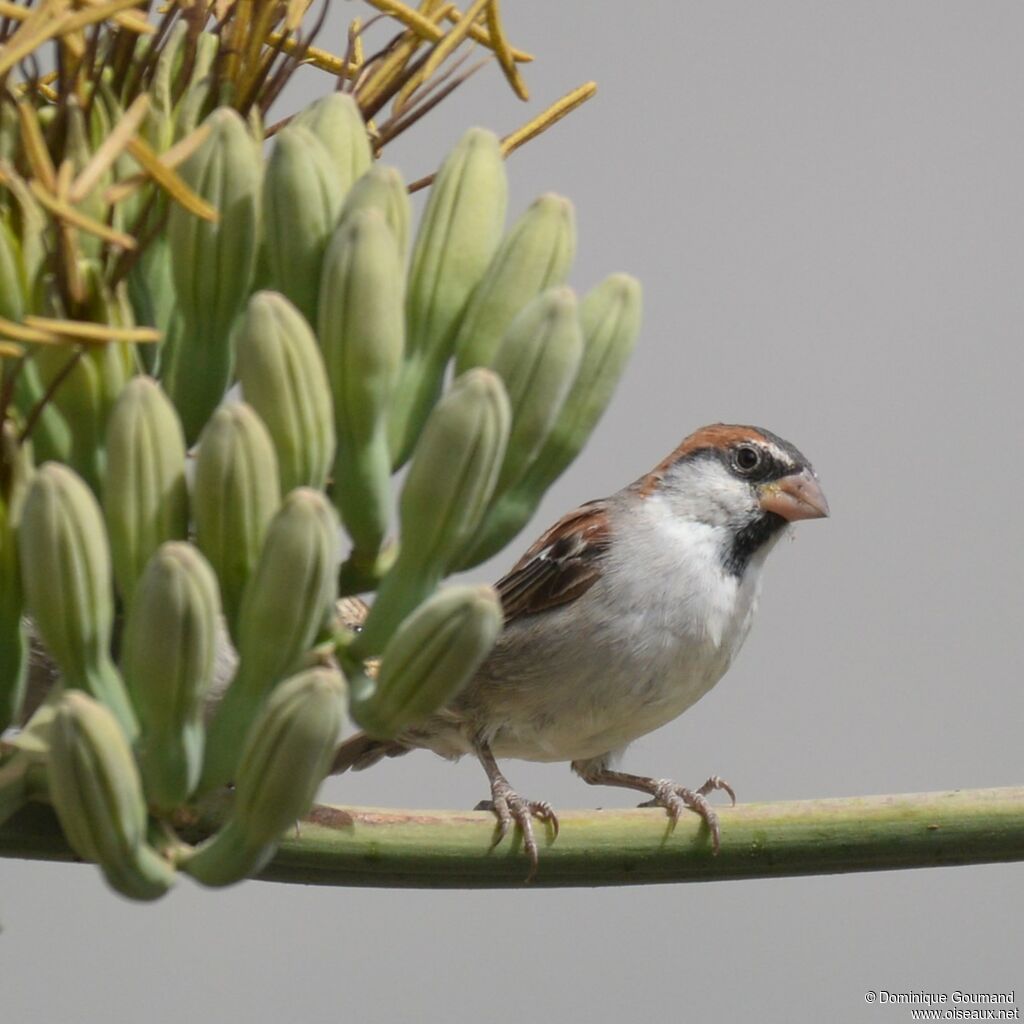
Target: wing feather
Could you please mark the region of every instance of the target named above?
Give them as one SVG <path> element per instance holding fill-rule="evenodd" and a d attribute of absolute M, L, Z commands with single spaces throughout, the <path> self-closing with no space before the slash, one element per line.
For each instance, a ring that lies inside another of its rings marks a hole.
<path fill-rule="evenodd" d="M 565 516 L 546 532 L 496 585 L 507 621 L 534 614 L 570 602 L 585 593 L 596 581 L 600 575 L 599 560 L 610 543 L 610 530 L 605 501 L 591 501 Z"/>

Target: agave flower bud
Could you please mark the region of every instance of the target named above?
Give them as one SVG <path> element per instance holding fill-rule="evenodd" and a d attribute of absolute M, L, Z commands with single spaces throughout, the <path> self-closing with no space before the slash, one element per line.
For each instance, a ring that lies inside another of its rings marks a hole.
<path fill-rule="evenodd" d="M 0 427 L 0 463 L 3 467 L 6 484 L 0 491 L 0 734 L 18 720 L 26 688 L 28 643 L 24 618 L 24 594 L 18 555 L 16 528 L 29 478 L 32 471 L 29 444 L 18 444 L 14 421 L 7 419 Z"/>
<path fill-rule="evenodd" d="M 325 486 L 334 453 L 335 437 L 332 403 L 322 356 L 308 323 L 288 300 L 275 292 L 264 291 L 252 296 L 236 333 L 237 368 L 245 399 L 256 411 L 266 425 L 275 446 L 283 493 L 305 484 L 319 489 Z"/>
<path fill-rule="evenodd" d="M 300 125 L 292 125 L 280 132 L 267 165 L 263 196 L 265 236 L 264 244 L 269 274 L 269 284 L 290 299 L 309 322 L 315 321 L 321 266 L 326 245 L 336 223 L 346 187 L 326 148 L 310 130 Z"/>
<path fill-rule="evenodd" d="M 411 215 L 411 206 L 406 186 L 401 174 L 395 167 L 377 163 L 357 180 L 345 199 L 340 216 L 342 221 L 356 212 L 370 207 L 381 211 L 396 240 L 400 259 L 404 261 L 408 251 Z"/>
<path fill-rule="evenodd" d="M 197 543 L 212 565 L 218 577 L 222 602 L 232 636 L 236 636 L 237 617 L 244 587 L 259 556 L 267 526 L 281 502 L 277 461 L 270 435 L 259 416 L 246 403 L 230 403 L 218 409 L 203 432 L 196 464 L 193 494 L 193 508 Z"/>
<path fill-rule="evenodd" d="M 195 49 L 188 83 L 177 104 L 176 137 L 181 138 L 191 133 L 197 125 L 199 118 L 207 103 L 211 88 L 217 80 L 211 72 L 220 52 L 221 36 L 217 33 L 202 30 L 195 38 Z M 176 82 L 183 62 L 173 60 L 170 70 L 171 80 Z M 186 38 L 192 33 L 190 26 Z"/>
<path fill-rule="evenodd" d="M 419 722 L 448 703 L 470 679 L 490 651 L 500 632 L 503 621 L 500 599 L 492 586 L 456 586 L 441 591 L 426 601 L 403 622 L 384 650 L 374 686 L 352 701 L 351 712 L 362 729 L 375 738 L 388 738 Z"/>
<path fill-rule="evenodd" d="M 175 288 L 184 326 L 166 353 L 165 387 L 179 409 L 189 442 L 193 441 L 228 387 L 232 369 L 231 328 L 249 293 L 254 270 L 258 236 L 259 195 L 263 164 L 256 144 L 240 115 L 228 108 L 220 108 L 205 120 L 211 132 L 197 151 L 180 168 L 182 179 L 220 213 L 216 223 L 199 218 L 176 203 L 171 207 L 168 225 Z"/>
<path fill-rule="evenodd" d="M 373 559 L 387 531 L 391 506 L 390 473 L 386 417 L 401 365 L 404 337 L 402 313 L 403 277 L 395 239 L 379 209 L 356 210 L 339 225 L 325 257 L 320 290 L 319 335 L 333 395 L 337 438 L 334 496 L 341 515 L 359 555 Z"/>
<path fill-rule="evenodd" d="M 103 496 L 103 505 L 110 542 L 115 580 L 127 604 L 131 603 L 136 583 L 150 557 L 164 541 L 186 538 L 188 528 L 188 499 L 185 475 L 186 452 L 183 431 L 175 409 L 155 380 L 137 375 L 123 390 L 110 417 L 107 432 L 107 470 Z"/>
<path fill-rule="evenodd" d="M 512 424 L 507 452 L 497 486 L 499 493 L 516 482 L 548 436 L 576 376 L 583 348 L 575 295 L 568 287 L 558 287 L 543 293 L 524 308 L 508 329 L 492 362 L 492 367 L 500 376 L 509 395 L 512 411 Z"/>
<path fill-rule="evenodd" d="M 124 116 L 126 111 L 110 82 L 110 75 L 99 77 L 88 108 L 88 126 L 91 148 L 96 151 Z M 112 227 L 122 230 L 130 229 L 136 224 L 145 204 L 152 201 L 156 209 L 162 212 L 166 207 L 166 196 L 141 187 L 127 196 L 122 196 L 117 203 L 108 205 L 107 214 Z M 103 185 L 98 195 L 102 198 L 111 180 L 122 181 L 138 173 L 138 164 L 126 150 L 122 150 L 115 160 L 111 171 L 104 174 L 100 180 Z M 139 132 L 149 134 L 146 130 L 151 122 L 155 122 L 161 115 L 150 106 L 139 127 Z M 166 144 L 156 150 L 160 152 L 167 148 Z"/>
<path fill-rule="evenodd" d="M 171 28 L 162 46 L 154 69 L 150 91 L 151 101 L 150 111 L 142 126 L 142 132 L 153 149 L 158 153 L 162 153 L 172 145 L 174 134 L 174 86 L 176 74 L 180 69 L 185 46 L 189 33 L 189 27 L 184 20 L 177 20 Z"/>
<path fill-rule="evenodd" d="M 66 420 L 53 401 L 47 401 L 38 413 L 31 435 L 34 454 L 38 461 L 55 461 L 66 463 L 70 461 L 72 444 L 71 433 Z M 23 421 L 38 406 L 47 389 L 37 362 L 41 352 L 22 364 L 21 370 L 15 378 L 13 398 L 15 407 Z"/>
<path fill-rule="evenodd" d="M 24 315 L 28 289 L 28 283 L 20 244 L 5 219 L 0 218 L 0 316 L 19 323 Z"/>
<path fill-rule="evenodd" d="M 121 669 L 138 717 L 140 730 L 136 748 L 145 791 L 150 804 L 165 812 L 182 805 L 196 787 L 202 766 L 204 731 L 202 716 L 205 698 L 214 680 L 220 607 L 216 576 L 199 551 L 190 544 L 173 541 L 164 544 L 154 553 L 135 589 L 135 598 L 126 618 Z"/>
<path fill-rule="evenodd" d="M 577 374 L 583 347 L 575 296 L 569 288 L 559 287 L 543 293 L 526 306 L 508 329 L 493 360 L 493 368 L 501 377 L 509 394 L 512 410 L 512 423 L 507 451 L 491 507 L 479 531 L 458 562 L 458 569 L 468 569 L 487 559 L 504 545 L 509 538 L 494 532 L 493 511 L 501 505 L 503 495 L 517 486 L 546 442 L 560 414 Z"/>
<path fill-rule="evenodd" d="M 54 386 L 59 375 L 63 375 L 59 386 L 53 395 L 52 402 L 68 429 L 69 450 L 67 456 L 69 463 L 88 483 L 97 494 L 101 492 L 105 469 L 105 452 L 104 441 L 107 421 L 115 396 L 123 386 L 127 378 L 124 347 L 117 344 L 90 345 L 78 358 L 70 372 L 66 372 L 69 360 L 75 357 L 74 348 L 65 345 L 40 347 L 33 357 L 43 391 Z"/>
<path fill-rule="evenodd" d="M 91 150 L 95 151 L 109 135 L 113 127 L 124 116 L 125 108 L 110 85 L 109 78 L 102 75 L 96 84 L 97 88 L 86 112 L 86 123 Z M 113 172 L 109 171 L 99 180 L 107 184 L 114 178 L 120 177 L 118 172 L 122 165 L 116 160 Z"/>
<path fill-rule="evenodd" d="M 519 481 L 498 498 L 488 513 L 470 557 L 464 564 L 477 564 L 503 548 L 528 522 L 545 492 L 577 455 L 606 408 L 638 335 L 641 315 L 641 293 L 639 283 L 627 274 L 613 274 L 590 292 L 581 303 L 580 316 L 584 342 L 583 353 L 574 383 L 547 438 Z"/>
<path fill-rule="evenodd" d="M 517 222 L 502 242 L 470 300 L 459 326 L 455 341 L 456 374 L 478 365 L 490 365 L 505 332 L 521 309 L 541 292 L 563 283 L 568 275 L 575 253 L 576 242 L 575 219 L 572 204 L 560 195 L 546 194 L 537 199 Z"/>
<path fill-rule="evenodd" d="M 19 555 L 28 611 L 62 674 L 65 687 L 84 689 L 109 707 L 128 736 L 135 736 L 135 719 L 122 681 L 109 657 L 113 614 L 113 600 L 110 555 L 99 506 L 86 484 L 69 467 L 47 462 L 35 473 L 27 491 L 18 528 Z"/>
<path fill-rule="evenodd" d="M 412 459 L 400 499 L 401 544 L 397 560 L 383 580 L 365 626 L 352 646 L 360 658 L 379 654 L 399 623 L 435 589 L 437 584 L 470 544 L 492 497 L 505 454 L 510 425 L 510 404 L 500 379 L 490 370 L 478 367 L 457 379 L 449 393 L 438 403 L 427 422 Z"/>
<path fill-rule="evenodd" d="M 10 194 L 9 208 L 18 225 L 18 236 L 29 289 L 37 278 L 41 267 L 48 254 L 47 242 L 50 237 L 48 227 L 52 222 L 50 217 L 25 183 L 19 178 L 9 177 L 5 185 Z M 18 150 L 22 146 L 20 119 L 12 104 L 4 104 L 4 111 L 14 114 L 12 120 L 6 123 L 12 128 Z M 0 124 L 4 123 L 4 117 L 0 114 Z"/>
<path fill-rule="evenodd" d="M 130 299 L 138 323 L 153 327 L 161 331 L 167 345 L 172 322 L 179 314 L 174 287 L 170 246 L 166 234 L 159 234 L 146 247 L 128 275 L 127 282 Z M 158 346 L 144 345 L 138 347 L 138 353 L 145 360 L 152 360 L 160 350 Z"/>
<path fill-rule="evenodd" d="M 284 832 L 308 812 L 320 784 L 326 774 L 345 720 L 345 682 L 339 671 L 318 666 L 291 677 L 274 690 L 246 735 L 235 786 L 236 797 L 229 819 L 219 833 L 200 846 L 182 868 L 205 885 L 225 886 L 259 871 L 272 856 Z"/>
<path fill-rule="evenodd" d="M 444 372 L 454 341 L 454 332 L 471 293 L 481 279 L 500 241 L 507 200 L 507 179 L 498 139 L 492 132 L 477 128 L 469 131 L 444 162 L 434 182 L 416 238 L 408 280 L 407 309 L 408 336 L 406 357 L 394 406 L 390 434 L 394 465 L 404 464 L 441 389 Z"/>
<path fill-rule="evenodd" d="M 89 136 L 89 130 L 83 110 L 79 102 L 73 96 L 66 105 L 64 125 L 65 134 L 64 151 L 71 164 L 73 170 L 76 175 L 83 169 L 92 157 L 92 148 Z M 110 182 L 110 172 L 106 171 L 99 179 L 89 194 L 76 204 L 77 209 L 91 219 L 103 221 L 108 210 L 102 194 Z M 90 233 L 81 232 L 77 239 L 78 252 L 94 258 L 99 256 L 102 243 L 98 237 Z"/>
<path fill-rule="evenodd" d="M 146 842 L 146 812 L 139 777 L 129 744 L 111 713 L 86 695 L 69 690 L 58 697 L 49 736 L 50 747 L 47 772 L 49 794 L 69 844 L 80 857 L 98 863 L 111 886 L 128 897 L 141 900 L 156 900 L 174 883 L 174 870 Z"/>
<path fill-rule="evenodd" d="M 334 174 L 344 195 L 370 167 L 373 160 L 365 124 L 354 97 L 348 94 L 335 92 L 316 100 L 295 117 L 292 124 L 309 130 L 325 148 L 330 156 Z"/>
<path fill-rule="evenodd" d="M 553 428 L 529 472 L 527 486 L 534 489 L 543 482 L 544 491 L 558 477 L 577 455 L 593 430 L 608 404 L 638 337 L 641 322 L 642 294 L 639 282 L 628 274 L 617 273 L 609 276 L 586 295 L 580 305 L 580 319 L 584 343 L 583 355 L 572 388 Z"/>
<path fill-rule="evenodd" d="M 136 369 L 132 347 L 126 343 L 109 342 L 88 345 L 69 374 L 63 376 L 75 350 L 70 346 L 45 346 L 34 355 L 47 387 L 52 386 L 60 374 L 60 384 L 53 396 L 53 403 L 62 414 L 70 429 L 71 439 L 70 463 L 99 495 L 105 470 L 105 437 L 107 424 L 117 397 Z M 84 312 L 85 318 L 96 324 L 115 327 L 132 326 L 134 322 L 125 287 L 112 288 L 104 281 L 100 262 L 91 259 L 80 261 L 80 272 L 88 294 Z M 62 318 L 65 311 L 48 296 L 44 301 L 51 315 Z M 51 282 L 45 281 L 44 295 Z"/>
<path fill-rule="evenodd" d="M 237 646 L 239 657 L 238 670 L 226 692 L 210 728 L 202 780 L 203 791 L 233 779 L 242 742 L 265 697 L 274 685 L 296 669 L 312 646 L 336 595 L 339 554 L 338 522 L 323 493 L 307 488 L 292 490 L 270 524 L 259 562 L 245 589 L 238 623 Z"/>

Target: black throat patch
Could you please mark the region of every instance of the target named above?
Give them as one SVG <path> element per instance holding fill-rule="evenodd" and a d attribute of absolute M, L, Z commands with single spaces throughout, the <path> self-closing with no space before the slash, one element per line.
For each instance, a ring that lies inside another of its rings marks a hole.
<path fill-rule="evenodd" d="M 736 577 L 742 576 L 750 560 L 759 549 L 783 529 L 787 524 L 784 518 L 774 513 L 764 512 L 737 532 L 731 546 L 724 555 L 723 566 L 727 572 Z"/>

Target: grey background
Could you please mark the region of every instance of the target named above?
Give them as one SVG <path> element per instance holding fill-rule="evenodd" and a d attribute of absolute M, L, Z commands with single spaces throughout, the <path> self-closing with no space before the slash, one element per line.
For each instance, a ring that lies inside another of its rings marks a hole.
<path fill-rule="evenodd" d="M 573 283 L 585 289 L 610 270 L 629 269 L 645 283 L 646 319 L 641 343 L 611 409 L 585 453 L 553 490 L 522 543 L 575 503 L 613 491 L 657 460 L 694 427 L 713 420 L 753 422 L 783 434 L 815 460 L 834 511 L 830 522 L 805 524 L 770 560 L 760 616 L 744 653 L 722 684 L 685 716 L 630 748 L 626 767 L 695 783 L 714 771 L 730 779 L 744 801 L 1004 785 L 1022 782 L 1021 467 L 1024 294 L 1024 10 L 1019 3 L 902 2 L 553 4 L 534 0 L 503 5 L 513 40 L 540 56 L 525 72 L 539 107 L 587 77 L 600 80 L 599 98 L 510 160 L 513 215 L 544 189 L 568 193 L 578 205 L 581 245 Z M 94 869 L 0 861 L 0 1005 L 5 1019 L 56 1022 L 200 1020 L 519 1021 L 534 1016 L 598 1022 L 632 1019 L 811 1021 L 909 1021 L 909 1009 L 864 1005 L 865 989 L 1016 989 L 1022 1003 L 1022 865 L 615 890 L 484 892 L 353 891 L 251 884 L 213 895 L 186 884 L 153 908 L 113 898 Z M 358 804 L 468 808 L 486 793 L 481 769 L 420 753 L 330 785 L 327 797 Z M 391 153 L 411 179 L 430 169 L 469 122 L 508 130 L 526 117 L 493 67 Z M 565 767 L 507 764 L 520 790 L 563 807 L 629 804 L 629 794 L 587 789 Z M 512 550 L 480 576 L 492 578 L 512 562 Z"/>

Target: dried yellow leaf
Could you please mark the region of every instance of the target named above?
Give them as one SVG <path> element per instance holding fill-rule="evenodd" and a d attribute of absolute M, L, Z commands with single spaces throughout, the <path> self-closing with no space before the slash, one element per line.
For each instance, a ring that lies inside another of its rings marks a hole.
<path fill-rule="evenodd" d="M 509 84 L 517 96 L 522 100 L 526 101 L 529 97 L 529 93 L 524 81 L 515 64 L 515 59 L 500 20 L 499 0 L 490 0 L 486 12 L 487 25 L 490 33 L 490 43 L 506 78 Z"/>
<path fill-rule="evenodd" d="M 501 143 L 502 154 L 506 156 L 553 125 L 593 96 L 597 90 L 597 83 L 592 81 L 576 88 L 554 103 L 539 115 L 526 123 L 518 129 L 502 138 Z"/>
<path fill-rule="evenodd" d="M 133 237 L 89 217 L 48 191 L 38 181 L 34 180 L 28 183 L 32 193 L 38 201 L 56 217 L 67 224 L 110 243 L 123 249 L 135 249 L 137 243 Z"/>
<path fill-rule="evenodd" d="M 144 169 L 152 180 L 161 187 L 177 202 L 184 208 L 205 220 L 216 222 L 219 218 L 218 211 L 190 188 L 180 176 L 158 156 L 142 138 L 135 138 L 128 141 L 128 152 Z"/>
<path fill-rule="evenodd" d="M 111 167 L 126 148 L 146 117 L 149 107 L 149 95 L 144 93 L 138 96 L 125 112 L 118 123 L 97 149 L 71 186 L 67 199 L 74 204 L 84 200 L 91 192 L 105 172 Z"/>
<path fill-rule="evenodd" d="M 89 343 L 127 342 L 136 343 L 150 343 L 159 342 L 162 337 L 161 332 L 152 327 L 136 326 L 125 327 L 82 321 L 26 315 L 24 322 L 24 327 L 78 342 Z"/>

